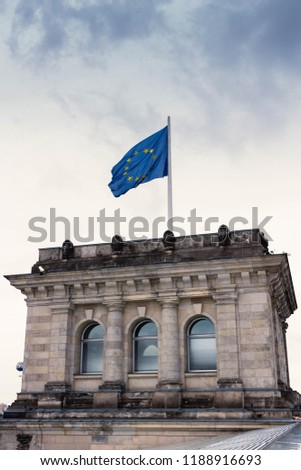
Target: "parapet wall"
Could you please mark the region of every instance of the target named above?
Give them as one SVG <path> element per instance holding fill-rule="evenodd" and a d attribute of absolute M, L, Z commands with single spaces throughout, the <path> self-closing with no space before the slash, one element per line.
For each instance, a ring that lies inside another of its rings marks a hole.
<path fill-rule="evenodd" d="M 39 259 L 32 269 L 32 273 L 39 273 L 39 266 L 49 272 L 94 269 L 99 269 L 107 267 L 126 266 L 139 266 L 170 262 L 177 263 L 183 261 L 198 261 L 223 258 L 244 257 L 269 254 L 268 249 L 268 243 L 258 229 L 251 229 L 242 231 L 230 232 L 226 230 L 221 233 L 194 235 L 183 237 L 174 237 L 172 232 L 166 231 L 163 238 L 137 241 L 125 241 L 119 236 L 113 237 L 111 243 L 74 246 L 71 241 L 66 240 L 61 247 L 39 249 Z"/>

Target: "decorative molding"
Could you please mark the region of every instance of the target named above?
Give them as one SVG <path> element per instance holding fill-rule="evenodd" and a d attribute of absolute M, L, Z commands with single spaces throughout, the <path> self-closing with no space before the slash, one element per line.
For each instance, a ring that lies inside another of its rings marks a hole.
<path fill-rule="evenodd" d="M 159 294 L 159 296 L 157 299 L 157 300 L 161 305 L 162 303 L 162 307 L 167 307 L 171 306 L 172 307 L 179 304 L 179 299 L 177 295 L 176 294 L 172 296 L 170 293 L 165 295 L 163 294 Z"/>
<path fill-rule="evenodd" d="M 233 289 L 229 290 L 216 290 L 214 294 L 212 296 L 214 300 L 215 300 L 217 305 L 226 304 L 232 304 L 236 302 L 238 295 Z"/>
<path fill-rule="evenodd" d="M 51 313 L 54 314 L 67 314 L 73 311 L 74 310 L 74 306 L 72 303 L 68 302 L 68 303 L 61 304 L 57 304 L 51 305 Z"/>
<path fill-rule="evenodd" d="M 112 295 L 110 296 L 105 296 L 103 303 L 107 308 L 110 313 L 110 311 L 123 310 L 125 303 L 123 299 L 120 295 Z"/>
<path fill-rule="evenodd" d="M 25 434 L 24 433 L 20 434 L 17 434 L 16 438 L 18 443 L 17 446 L 17 450 L 28 450 L 30 449 L 30 445 L 33 435 L 29 434 Z"/>
<path fill-rule="evenodd" d="M 138 316 L 141 317 L 145 317 L 146 315 L 146 306 L 138 306 L 137 308 L 138 312 Z"/>
<path fill-rule="evenodd" d="M 92 320 L 94 312 L 94 310 L 92 309 L 85 309 L 85 315 L 86 319 Z"/>
<path fill-rule="evenodd" d="M 291 304 L 290 297 L 286 288 L 284 280 L 282 274 L 278 273 L 272 280 L 271 284 L 272 288 L 272 292 L 273 302 L 276 307 L 277 313 L 281 321 L 284 322 L 293 312 L 293 308 Z"/>
<path fill-rule="evenodd" d="M 202 311 L 202 305 L 203 307 L 202 303 L 193 303 L 193 305 L 192 303 L 195 315 L 201 315 Z"/>

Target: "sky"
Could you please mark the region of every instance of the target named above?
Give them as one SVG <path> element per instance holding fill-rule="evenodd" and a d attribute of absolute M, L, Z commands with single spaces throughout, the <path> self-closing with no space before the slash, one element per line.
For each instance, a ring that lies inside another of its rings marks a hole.
<path fill-rule="evenodd" d="M 111 169 L 132 146 L 165 126 L 170 115 L 173 201 L 173 215 L 184 219 L 182 227 L 188 235 L 191 229 L 188 220 L 192 210 L 203 220 L 197 223 L 196 233 L 215 232 L 221 224 L 237 221 L 236 229 L 263 227 L 269 239 L 269 249 L 275 253 L 288 253 L 297 301 L 301 306 L 300 190 L 301 118 L 301 1 L 295 0 L 115 0 L 0 0 L 0 141 L 1 261 L 0 294 L 1 298 L 0 401 L 10 405 L 21 388 L 21 378 L 15 366 L 23 357 L 26 315 L 25 297 L 2 276 L 9 274 L 29 273 L 38 256 L 39 247 L 61 246 L 66 237 L 65 223 L 53 217 L 64 217 L 70 224 L 70 238 L 75 244 L 103 242 L 96 221 L 101 210 L 110 218 L 118 211 L 126 220 L 121 226 L 121 235 L 129 239 L 129 220 L 142 216 L 149 221 L 149 231 L 144 235 L 151 238 L 158 217 L 167 218 L 167 178 L 161 178 L 140 186 L 117 199 L 110 192 Z M 291 387 L 301 393 L 301 375 L 299 369 L 301 350 L 301 315 L 298 309 L 288 320 L 287 338 Z M 112 237 L 116 227 L 109 220 L 105 226 L 106 237 Z M 166 229 L 164 220 L 158 229 L 160 237 Z M 90 233 L 88 224 L 94 222 L 94 232 Z"/>

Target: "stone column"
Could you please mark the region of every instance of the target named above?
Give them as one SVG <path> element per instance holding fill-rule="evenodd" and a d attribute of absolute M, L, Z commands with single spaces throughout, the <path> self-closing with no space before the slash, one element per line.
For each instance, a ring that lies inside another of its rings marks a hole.
<path fill-rule="evenodd" d="M 72 339 L 71 336 L 71 316 L 73 309 L 69 304 L 62 304 L 60 305 L 55 305 L 51 307 L 52 317 L 50 339 L 50 353 L 49 364 L 48 381 L 45 385 L 45 393 L 40 395 L 38 401 L 38 406 L 43 408 L 48 407 L 61 407 L 63 395 L 70 390 L 71 359 L 70 355 Z"/>
<path fill-rule="evenodd" d="M 288 363 L 288 354 L 287 347 L 286 334 L 288 326 L 288 324 L 285 320 L 284 322 L 283 320 L 282 325 L 283 342 L 284 348 L 285 365 L 286 379 L 287 380 L 286 385 L 288 387 L 290 387 L 290 381 Z"/>
<path fill-rule="evenodd" d="M 237 294 L 232 287 L 217 290 L 213 297 L 216 302 L 217 322 L 217 379 L 219 390 L 216 395 L 216 406 L 221 407 L 226 407 L 239 408 L 243 407 L 243 402 L 242 381 L 240 377 L 239 346 L 239 334 L 237 326 L 236 305 Z"/>
<path fill-rule="evenodd" d="M 123 324 L 123 312 L 124 304 L 120 299 L 111 300 L 106 302 L 108 312 L 106 334 L 104 344 L 104 356 L 103 379 L 103 384 L 100 388 L 100 392 L 94 394 L 94 407 L 101 407 L 118 408 L 118 398 L 124 386 L 124 365 Z"/>
<path fill-rule="evenodd" d="M 158 300 L 162 304 L 161 319 L 161 332 L 159 346 L 159 367 L 158 376 L 159 380 L 157 386 L 158 390 L 155 394 L 154 399 L 154 406 L 171 408 L 172 407 L 180 407 L 180 388 L 181 384 L 180 367 L 181 360 L 180 359 L 179 333 L 178 318 L 178 312 L 177 310 L 178 300 L 177 297 L 162 299 Z"/>

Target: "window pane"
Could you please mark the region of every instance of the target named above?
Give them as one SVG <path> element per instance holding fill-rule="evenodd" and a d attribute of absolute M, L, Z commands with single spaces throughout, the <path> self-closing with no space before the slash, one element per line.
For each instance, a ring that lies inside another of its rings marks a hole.
<path fill-rule="evenodd" d="M 190 370 L 216 370 L 216 343 L 215 338 L 190 338 Z"/>
<path fill-rule="evenodd" d="M 85 330 L 83 339 L 99 339 L 103 338 L 103 330 L 102 326 L 97 324 L 94 324 L 90 326 Z"/>
<path fill-rule="evenodd" d="M 149 322 L 142 323 L 142 325 L 138 326 L 135 333 L 135 337 L 139 336 L 157 336 L 157 330 L 156 325 L 151 321 L 147 321 Z"/>
<path fill-rule="evenodd" d="M 214 325 L 210 320 L 206 319 L 201 319 L 197 321 L 191 326 L 190 333 L 190 335 L 199 334 L 215 334 L 215 330 Z"/>
<path fill-rule="evenodd" d="M 135 371 L 157 371 L 158 365 L 158 357 L 157 338 L 151 339 L 139 339 L 135 341 Z"/>
<path fill-rule="evenodd" d="M 82 360 L 82 373 L 98 373 L 102 371 L 103 365 L 103 342 L 99 341 L 92 341 L 83 343 Z"/>

